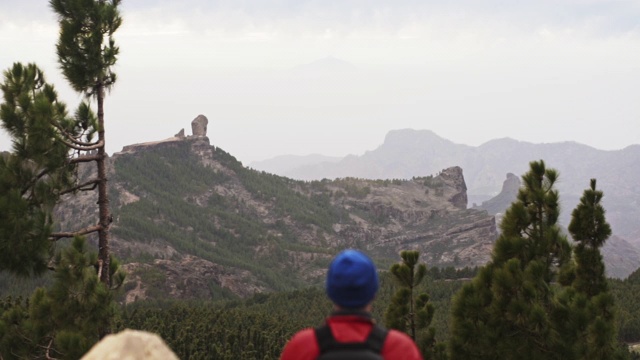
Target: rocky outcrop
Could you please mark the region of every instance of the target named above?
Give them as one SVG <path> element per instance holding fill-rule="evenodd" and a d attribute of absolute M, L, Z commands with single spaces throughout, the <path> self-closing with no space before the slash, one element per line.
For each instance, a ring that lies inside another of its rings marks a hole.
<path fill-rule="evenodd" d="M 207 132 L 208 120 L 204 115 L 198 115 L 191 123 L 193 136 L 207 136 Z"/>
<path fill-rule="evenodd" d="M 329 183 L 329 188 L 336 193 L 346 188 L 370 189 L 368 195 L 362 198 L 354 197 L 340 198 L 336 203 L 341 205 L 352 214 L 353 224 L 336 227 L 337 237 L 334 246 L 362 247 L 374 255 L 387 256 L 408 249 L 420 250 L 429 265 L 462 267 L 467 266 L 481 266 L 489 260 L 493 243 L 497 235 L 494 219 L 479 212 L 466 210 L 467 201 L 466 188 L 461 167 L 452 167 L 442 170 L 437 176 L 390 181 L 355 179 L 344 179 Z"/>
<path fill-rule="evenodd" d="M 117 156 L 123 153 L 134 153 L 139 151 L 143 151 L 147 148 L 165 145 L 170 145 L 173 143 L 180 142 L 184 140 L 184 138 L 172 137 L 167 139 L 158 141 L 150 142 L 135 144 L 124 146 L 121 152 L 112 154 L 115 156 Z"/>
<path fill-rule="evenodd" d="M 131 263 L 123 266 L 129 275 L 126 286 L 128 290 L 125 303 L 148 298 L 149 272 L 152 272 L 153 281 L 157 281 L 156 287 L 161 286 L 165 295 L 175 299 L 200 299 L 212 297 L 211 286 L 227 290 L 234 294 L 245 297 L 266 291 L 266 287 L 259 285 L 260 281 L 249 271 L 226 266 L 222 266 L 194 256 L 188 255 L 179 260 L 157 259 L 152 264 Z"/>
<path fill-rule="evenodd" d="M 117 334 L 108 335 L 94 346 L 81 360 L 179 360 L 175 354 L 158 335 L 147 332 L 127 329 Z"/>
<path fill-rule="evenodd" d="M 442 171 L 440 175 L 442 179 L 447 182 L 451 183 L 452 188 L 456 191 L 448 200 L 455 206 L 460 209 L 466 209 L 468 202 L 467 193 L 467 189 L 463 174 L 463 170 L 458 166 L 453 166 L 455 167 L 448 168 Z"/>
<path fill-rule="evenodd" d="M 507 177 L 503 184 L 501 192 L 516 194 L 521 186 L 521 182 L 519 177 L 512 173 L 507 173 Z"/>
<path fill-rule="evenodd" d="M 521 184 L 520 178 L 512 173 L 507 173 L 506 179 L 503 183 L 501 192 L 496 196 L 484 202 L 479 206 L 477 208 L 485 210 L 492 215 L 503 213 L 510 205 L 510 204 L 516 200 Z"/>
<path fill-rule="evenodd" d="M 132 153 L 143 150 L 150 147 L 155 147 L 162 144 L 173 143 L 180 141 L 183 141 L 189 138 L 185 134 L 184 127 L 172 137 L 162 140 L 128 145 L 123 147 L 122 151 L 113 155 L 118 155 L 122 153 Z M 206 136 L 207 132 L 208 120 L 204 115 L 198 115 L 191 123 L 193 137 L 198 138 L 204 138 L 205 145 L 209 147 L 209 141 Z"/>

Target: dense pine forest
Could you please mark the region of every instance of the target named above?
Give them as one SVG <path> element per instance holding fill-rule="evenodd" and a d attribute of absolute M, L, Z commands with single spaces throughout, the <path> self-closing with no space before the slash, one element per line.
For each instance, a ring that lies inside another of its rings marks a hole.
<path fill-rule="evenodd" d="M 302 328 L 319 326 L 330 312 L 332 306 L 321 288 L 314 287 L 296 291 L 258 295 L 246 300 L 232 300 L 213 302 L 192 301 L 150 302 L 141 302 L 122 307 L 116 322 L 118 329 L 130 328 L 146 330 L 160 334 L 181 359 L 277 359 L 287 339 Z M 430 270 L 426 280 L 418 290 L 428 292 L 436 310 L 432 324 L 436 331 L 436 341 L 448 342 L 450 318 L 451 299 L 469 279 L 469 271 L 456 272 L 451 268 L 445 276 L 438 268 Z M 640 270 L 624 281 L 614 280 L 609 281 L 618 306 L 617 326 L 620 342 L 631 343 L 640 342 L 640 310 L 636 295 L 640 289 Z M 381 322 L 395 288 L 391 275 L 387 271 L 381 275 L 381 287 L 374 304 L 374 317 Z"/>
<path fill-rule="evenodd" d="M 136 302 L 129 305 L 120 305 L 114 319 L 114 332 L 127 328 L 138 329 L 158 333 L 181 359 L 277 359 L 287 339 L 301 328 L 319 326 L 333 308 L 321 287 L 311 287 L 305 289 L 267 294 L 258 294 L 248 299 L 235 299 L 212 301 L 157 300 Z M 429 268 L 426 280 L 418 289 L 429 294 L 435 309 L 432 325 L 436 331 L 436 341 L 447 342 L 449 334 L 451 300 L 461 287 L 475 275 L 477 269 Z M 618 340 L 622 343 L 632 344 L 640 342 L 640 303 L 636 298 L 640 290 L 640 271 L 637 271 L 626 280 L 608 280 L 617 305 L 616 325 L 618 332 Z M 27 281 L 3 274 L 0 278 L 0 288 L 16 295 L 3 298 L 0 311 L 7 310 L 15 301 L 24 303 L 35 287 L 50 284 L 46 279 Z M 395 288 L 390 272 L 383 271 L 380 278 L 381 286 L 374 304 L 374 318 L 381 322 Z"/>

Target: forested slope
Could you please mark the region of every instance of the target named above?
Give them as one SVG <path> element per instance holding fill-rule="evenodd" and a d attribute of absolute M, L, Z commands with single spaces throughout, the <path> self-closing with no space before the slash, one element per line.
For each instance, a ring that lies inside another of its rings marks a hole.
<path fill-rule="evenodd" d="M 325 269 L 333 254 L 346 247 L 360 248 L 370 254 L 379 266 L 386 267 L 395 260 L 400 250 L 420 249 L 429 265 L 465 267 L 481 265 L 488 260 L 496 232 L 494 218 L 482 211 L 467 209 L 466 185 L 460 168 L 444 169 L 437 174 L 409 180 L 368 180 L 351 178 L 305 182 L 253 170 L 245 167 L 232 156 L 221 149 L 210 145 L 207 137 L 191 137 L 131 148 L 110 158 L 110 189 L 113 218 L 112 231 L 112 248 L 129 273 L 125 301 L 148 298 L 213 299 L 250 296 L 255 293 L 295 289 L 321 283 Z M 63 227 L 73 223 L 77 228 L 95 208 L 95 199 L 85 195 L 56 212 Z"/>

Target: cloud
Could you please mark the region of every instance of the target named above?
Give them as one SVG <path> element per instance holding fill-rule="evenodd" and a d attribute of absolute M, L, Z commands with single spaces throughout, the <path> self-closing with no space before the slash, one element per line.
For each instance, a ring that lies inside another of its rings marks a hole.
<path fill-rule="evenodd" d="M 118 135 L 109 137 L 109 152 L 117 151 L 129 143 L 156 140 L 172 135 L 201 112 L 212 120 L 212 141 L 245 161 L 289 152 L 345 154 L 365 151 L 378 144 L 388 130 L 401 127 L 429 129 L 455 141 L 477 145 L 492 138 L 506 136 L 531 141 L 577 140 L 601 148 L 614 148 L 640 142 L 640 114 L 634 89 L 640 81 L 640 33 L 636 19 L 640 18 L 639 1 L 573 0 L 452 0 L 244 0 L 208 1 L 130 0 L 122 2 L 123 26 L 115 35 L 122 52 L 116 68 L 120 79 L 108 101 L 109 130 Z M 54 47 L 58 31 L 55 17 L 42 0 L 1 1 L 0 6 L 0 49 L 0 69 L 5 69 L 14 61 L 37 61 L 73 107 L 78 98 L 58 73 Z M 333 77 L 296 75 L 292 68 L 331 56 L 355 65 L 356 72 Z M 606 120 L 606 135 L 592 130 Z M 0 151 L 7 148 L 5 139 L 0 134 Z"/>
<path fill-rule="evenodd" d="M 424 1 L 405 0 L 387 1 L 338 1 L 286 0 L 216 1 L 192 0 L 179 3 L 171 2 L 124 2 L 123 9 L 135 12 L 146 12 L 150 9 L 168 9 L 167 16 L 172 18 L 179 17 L 188 19 L 194 31 L 210 28 L 225 29 L 232 31 L 248 27 L 265 28 L 295 28 L 301 23 L 309 31 L 323 32 L 328 27 L 339 29 L 347 33 L 357 29 L 384 29 L 392 32 L 401 29 L 408 23 L 428 23 L 434 19 L 447 18 L 455 21 L 449 26 L 459 26 L 463 23 L 502 23 L 523 31 L 534 31 L 541 26 L 565 28 L 593 28 L 596 33 L 605 34 L 637 31 L 640 6 L 637 1 L 549 0 L 504 1 L 500 0 Z"/>

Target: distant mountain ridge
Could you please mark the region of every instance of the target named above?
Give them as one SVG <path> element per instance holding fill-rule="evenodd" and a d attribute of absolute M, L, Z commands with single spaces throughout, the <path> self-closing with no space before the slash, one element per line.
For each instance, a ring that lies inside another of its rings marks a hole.
<path fill-rule="evenodd" d="M 469 146 L 455 143 L 441 137 L 429 130 L 402 129 L 389 132 L 381 146 L 360 156 L 350 155 L 335 163 L 327 162 L 303 165 L 281 172 L 274 172 L 275 168 L 255 168 L 296 179 L 310 180 L 355 177 L 369 179 L 405 179 L 434 173 L 451 166 L 458 166 L 463 169 L 469 198 L 485 200 L 497 195 L 500 191 L 505 174 L 512 173 L 518 176 L 527 171 L 529 162 L 542 159 L 550 167 L 557 169 L 561 175 L 558 184 L 563 211 L 560 221 L 567 225 L 571 210 L 577 203 L 581 194 L 588 185 L 591 178 L 597 178 L 599 187 L 605 192 L 603 203 L 607 211 L 607 218 L 612 226 L 614 234 L 628 240 L 636 246 L 640 245 L 640 187 L 640 145 L 632 145 L 620 150 L 605 151 L 574 142 L 536 144 L 507 138 L 492 140 L 479 146 Z"/>

